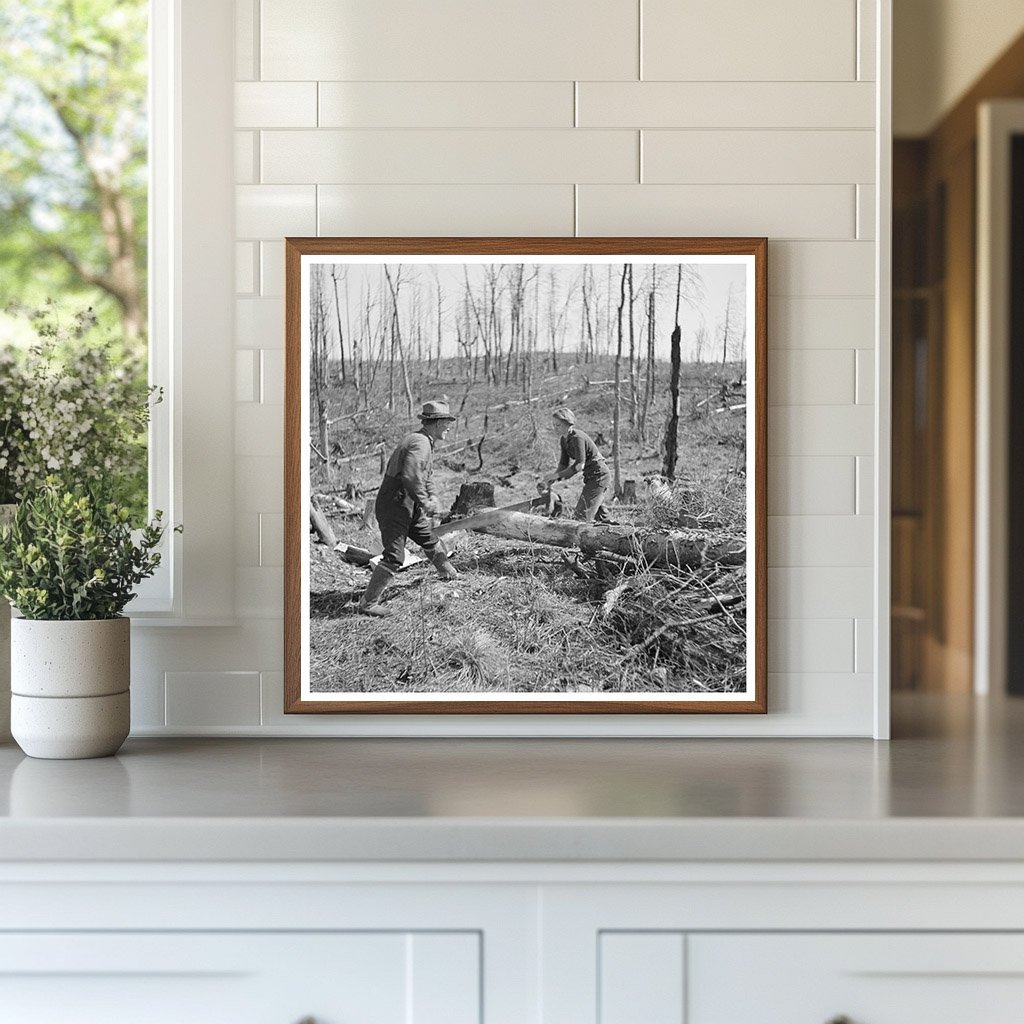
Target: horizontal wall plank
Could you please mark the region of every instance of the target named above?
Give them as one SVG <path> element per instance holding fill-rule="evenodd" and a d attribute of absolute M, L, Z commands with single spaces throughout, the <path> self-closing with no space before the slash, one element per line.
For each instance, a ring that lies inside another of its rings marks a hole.
<path fill-rule="evenodd" d="M 258 403 L 238 403 L 235 412 L 235 450 L 237 454 L 255 456 L 262 455 L 273 456 L 283 460 L 283 406 Z"/>
<path fill-rule="evenodd" d="M 282 567 L 262 567 L 256 568 L 236 567 L 235 579 L 237 600 L 237 612 L 239 616 L 262 618 L 275 618 L 283 616 L 284 575 Z"/>
<path fill-rule="evenodd" d="M 167 672 L 165 677 L 166 697 L 166 724 L 173 728 L 258 725 L 261 720 L 260 673 L 247 671 L 228 671 L 224 672 Z"/>
<path fill-rule="evenodd" d="M 643 181 L 650 184 L 697 183 L 734 184 L 837 184 L 870 181 L 874 173 L 874 133 L 866 130 L 840 131 L 811 130 L 807 131 L 776 130 L 762 131 L 644 130 L 643 135 Z"/>
<path fill-rule="evenodd" d="M 856 403 L 861 404 L 873 404 L 874 400 L 875 378 L 875 354 L 873 350 L 858 350 L 856 354 Z"/>
<path fill-rule="evenodd" d="M 310 181 L 328 184 L 357 183 L 432 183 L 441 184 L 615 182 L 637 181 L 639 139 L 636 132 L 608 130 L 548 130 L 424 130 L 420 131 L 364 130 L 268 131 L 262 133 L 261 171 L 264 184 L 293 184 Z"/>
<path fill-rule="evenodd" d="M 235 546 L 236 566 L 257 567 L 260 563 L 260 544 L 259 513 L 249 511 L 236 513 L 235 520 Z"/>
<path fill-rule="evenodd" d="M 282 349 L 284 344 L 284 304 L 281 298 L 254 298 L 237 298 L 235 323 L 236 343 L 239 348 L 272 349 Z"/>
<path fill-rule="evenodd" d="M 252 131 L 235 131 L 234 136 L 234 180 L 236 185 L 252 184 L 256 182 L 258 173 L 257 162 L 257 134 Z"/>
<path fill-rule="evenodd" d="M 809 567 L 817 565 L 870 566 L 873 560 L 873 523 L 870 518 L 855 515 L 841 516 L 781 516 L 773 515 L 768 517 L 768 563 L 774 567 Z"/>
<path fill-rule="evenodd" d="M 874 300 L 870 298 L 790 298 L 771 296 L 769 303 L 768 345 L 773 350 L 822 349 L 865 349 L 874 344 Z M 775 266 L 770 259 L 769 280 Z"/>
<path fill-rule="evenodd" d="M 739 81 L 818 81 L 853 80 L 856 69 L 856 0 L 816 0 L 811 9 L 805 0 L 774 0 L 770 3 L 751 3 L 747 0 L 716 0 L 712 3 L 681 3 L 677 0 L 643 0 L 643 79 L 648 80 Z"/>
<path fill-rule="evenodd" d="M 259 401 L 267 405 L 284 405 L 284 349 L 264 349 L 260 352 L 259 375 Z"/>
<path fill-rule="evenodd" d="M 871 129 L 874 121 L 874 87 L 869 83 L 837 82 L 643 82 L 580 82 L 578 88 L 578 126 L 594 128 L 636 127 L 643 128 L 790 128 Z"/>
<path fill-rule="evenodd" d="M 574 89 L 572 81 L 553 82 L 320 82 L 319 127 L 324 128 L 567 128 L 574 126 Z M 637 127 L 631 123 L 622 127 Z"/>
<path fill-rule="evenodd" d="M 874 451 L 874 409 L 868 406 L 849 405 L 845 406 L 778 406 L 771 410 L 768 437 L 768 452 L 773 455 L 867 455 Z"/>
<path fill-rule="evenodd" d="M 237 513 L 247 511 L 280 513 L 283 508 L 284 499 L 283 490 L 283 472 L 280 458 L 261 456 L 235 456 L 235 500 Z"/>
<path fill-rule="evenodd" d="M 237 294 L 251 294 L 255 291 L 256 275 L 256 245 L 252 242 L 237 242 L 235 253 L 236 284 L 235 289 Z"/>
<path fill-rule="evenodd" d="M 873 456 L 859 456 L 856 461 L 856 511 L 859 516 L 870 516 L 874 515 L 875 493 L 875 461 Z"/>
<path fill-rule="evenodd" d="M 860 567 L 813 567 L 770 568 L 768 574 L 768 614 L 770 618 L 798 619 L 821 618 L 869 618 L 873 612 L 873 570 L 870 566 Z"/>
<path fill-rule="evenodd" d="M 869 241 L 854 241 L 850 231 L 851 240 L 842 242 L 810 240 L 772 240 L 770 247 L 769 290 L 772 295 L 805 296 L 857 296 L 874 297 L 874 244 Z M 855 191 L 851 189 L 848 197 L 852 204 Z M 854 213 L 852 207 L 849 212 L 852 226 Z"/>
<path fill-rule="evenodd" d="M 853 515 L 856 510 L 855 475 L 855 460 L 851 457 L 770 457 L 768 461 L 768 513 L 773 516 L 786 515 Z"/>
<path fill-rule="evenodd" d="M 241 349 L 236 351 L 236 377 L 235 398 L 237 402 L 257 402 L 259 397 L 258 377 L 259 351 L 251 349 Z"/>
<path fill-rule="evenodd" d="M 872 735 L 874 712 L 874 682 L 872 676 L 847 673 L 814 672 L 802 674 L 769 674 L 768 682 L 769 715 L 776 721 L 813 722 L 811 735 L 868 736 Z"/>
<path fill-rule="evenodd" d="M 498 235 L 574 235 L 574 187 L 570 185 L 526 185 L 372 185 L 320 186 L 319 193 L 321 234 L 326 235 L 456 235 L 475 236 Z"/>
<path fill-rule="evenodd" d="M 257 58 L 258 52 L 256 18 L 256 0 L 235 0 L 235 78 L 240 82 L 258 78 Z"/>
<path fill-rule="evenodd" d="M 854 188 L 848 185 L 581 185 L 578 190 L 579 230 L 580 235 L 730 235 L 771 237 L 774 252 L 777 238 L 854 238 Z M 770 260 L 769 281 L 774 272 Z"/>
<path fill-rule="evenodd" d="M 876 42 L 877 20 L 877 0 L 861 0 L 858 4 L 857 77 L 860 82 L 874 83 L 877 75 L 877 51 Z"/>
<path fill-rule="evenodd" d="M 317 126 L 317 83 L 310 81 L 297 82 L 240 82 L 235 85 L 235 125 L 239 128 L 290 128 L 313 127 Z"/>
<path fill-rule="evenodd" d="M 854 620 L 848 619 L 822 619 L 774 620 L 768 634 L 768 670 L 772 673 L 848 673 L 855 670 L 855 639 Z"/>
<path fill-rule="evenodd" d="M 857 222 L 856 233 L 857 238 L 863 240 L 871 240 L 875 239 L 876 195 L 876 188 L 874 184 L 857 184 L 856 196 L 857 208 L 856 218 Z"/>
<path fill-rule="evenodd" d="M 770 405 L 842 405 L 854 402 L 856 394 L 855 378 L 856 370 L 855 352 L 847 349 L 815 349 L 793 350 L 772 350 L 769 356 L 768 387 Z"/>
<path fill-rule="evenodd" d="M 259 515 L 259 565 L 264 566 L 282 566 L 284 562 L 284 514 L 263 513 Z"/>
<path fill-rule="evenodd" d="M 768 680 L 769 715 L 730 716 L 727 725 L 708 715 L 676 715 L 654 722 L 647 716 L 599 716 L 575 723 L 583 735 L 644 736 L 648 735 L 699 736 L 871 736 L 873 727 L 874 693 L 872 676 L 866 674 L 811 672 L 807 673 L 769 673 Z M 264 725 L 272 735 L 422 736 L 423 724 L 414 716 L 299 716 L 283 714 L 283 672 L 266 670 L 262 673 Z M 494 716 L 474 722 L 472 735 L 519 736 L 526 727 L 535 736 L 565 736 L 565 726 L 557 721 L 557 716 L 533 716 L 517 723 L 506 720 L 511 716 Z M 431 721 L 431 733 L 442 736 L 466 735 L 466 722 L 438 716 Z"/>
<path fill-rule="evenodd" d="M 272 297 L 282 297 L 284 293 L 284 243 L 280 241 L 270 241 L 264 240 L 259 242 L 259 273 L 260 295 L 265 298 Z"/>
<path fill-rule="evenodd" d="M 373 0 L 261 0 L 262 80 L 427 81 L 478 81 L 634 80 L 637 76 L 639 17 L 637 0 L 590 0 L 585 9 L 574 3 L 552 3 L 547 0 L 520 0 L 511 4 L 480 3 L 476 0 Z"/>
<path fill-rule="evenodd" d="M 872 673 L 874 669 L 873 661 L 874 657 L 874 622 L 868 619 L 857 619 L 855 623 L 855 671 L 859 673 Z"/>
<path fill-rule="evenodd" d="M 316 215 L 316 186 L 311 184 L 281 186 L 257 185 L 241 185 L 236 187 L 236 232 L 239 238 L 260 238 L 288 236 L 308 236 L 317 234 Z"/>

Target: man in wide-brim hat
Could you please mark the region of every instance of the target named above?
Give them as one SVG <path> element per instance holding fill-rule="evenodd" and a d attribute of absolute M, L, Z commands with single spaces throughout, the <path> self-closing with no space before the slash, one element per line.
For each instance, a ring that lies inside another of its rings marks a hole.
<path fill-rule="evenodd" d="M 360 613 L 383 617 L 393 614 L 379 603 L 383 592 L 395 574 L 404 565 L 406 542 L 409 538 L 420 546 L 431 560 L 441 578 L 447 580 L 458 576 L 434 533 L 431 519 L 439 512 L 431 484 L 433 450 L 436 442 L 444 438 L 455 419 L 445 402 L 426 402 L 420 415 L 421 429 L 405 436 L 391 454 L 375 502 L 375 510 L 381 534 L 383 554 L 358 605 Z"/>

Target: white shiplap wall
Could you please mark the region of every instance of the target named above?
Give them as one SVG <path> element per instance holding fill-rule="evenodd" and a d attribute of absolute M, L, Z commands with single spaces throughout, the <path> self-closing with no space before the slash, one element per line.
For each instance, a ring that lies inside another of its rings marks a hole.
<path fill-rule="evenodd" d="M 524 0 L 507 6 L 470 0 L 236 0 L 236 578 L 238 627 L 146 629 L 136 658 L 134 715 L 139 732 L 496 733 L 512 731 L 760 735 L 871 735 L 874 721 L 873 618 L 875 260 L 876 45 L 874 0 L 790 0 Z M 769 616 L 769 716 L 685 716 L 672 719 L 399 719 L 285 716 L 281 714 L 283 236 L 324 234 L 765 235 L 770 238 Z"/>

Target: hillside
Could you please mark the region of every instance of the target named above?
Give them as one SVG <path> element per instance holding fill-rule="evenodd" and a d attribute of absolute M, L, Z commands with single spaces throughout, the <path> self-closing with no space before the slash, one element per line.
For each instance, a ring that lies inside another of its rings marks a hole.
<path fill-rule="evenodd" d="M 320 544 L 310 544 L 311 680 L 316 691 L 452 692 L 457 691 L 566 692 L 731 691 L 745 686 L 745 570 L 717 565 L 666 572 L 612 558 L 580 558 L 558 548 L 460 532 L 453 560 L 462 575 L 454 583 L 442 583 L 425 563 L 403 571 L 386 593 L 386 604 L 397 613 L 386 621 L 353 614 L 369 574 Z M 434 490 L 446 508 L 466 481 L 489 481 L 500 506 L 537 495 L 537 481 L 557 465 L 558 443 L 549 413 L 560 404 L 574 409 L 578 426 L 599 441 L 611 469 L 614 371 L 610 358 L 536 374 L 529 387 L 468 385 L 454 359 L 439 365 L 412 364 L 409 383 L 415 402 L 446 399 L 461 416 L 435 454 Z M 743 537 L 745 530 L 745 388 L 743 365 L 683 364 L 680 389 L 679 458 L 671 487 L 661 478 L 663 437 L 668 414 L 667 365 L 660 363 L 644 442 L 630 422 L 631 392 L 625 371 L 621 391 L 620 480 L 635 482 L 636 501 L 609 503 L 612 520 L 654 531 L 696 530 L 710 538 Z M 361 514 L 380 481 L 381 461 L 405 432 L 418 426 L 399 386 L 394 414 L 387 412 L 388 382 L 378 380 L 361 398 L 333 372 L 327 399 L 330 467 L 317 452 L 310 457 L 311 492 L 341 542 L 371 549 L 379 539 L 374 521 L 362 527 Z M 582 485 L 577 478 L 555 485 L 571 512 Z M 319 424 L 311 424 L 311 435 L 320 441 Z"/>

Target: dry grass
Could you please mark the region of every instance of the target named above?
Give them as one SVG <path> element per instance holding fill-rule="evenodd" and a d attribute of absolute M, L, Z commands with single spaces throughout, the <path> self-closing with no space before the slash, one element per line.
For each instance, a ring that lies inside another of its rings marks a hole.
<path fill-rule="evenodd" d="M 462 574 L 455 582 L 442 583 L 427 564 L 402 571 L 387 591 L 384 602 L 395 614 L 385 621 L 355 614 L 354 607 L 369 575 L 316 544 L 311 546 L 310 662 L 314 689 L 323 692 L 510 692 L 514 693 L 623 692 L 729 692 L 745 686 L 745 571 L 741 568 L 710 565 L 698 571 L 660 571 L 620 559 L 576 560 L 575 568 L 567 567 L 562 549 L 464 534 L 453 560 Z M 626 445 L 622 461 L 623 478 L 636 479 L 642 500 L 637 506 L 611 506 L 614 519 L 653 531 L 700 527 L 719 540 L 744 536 L 745 490 L 742 413 L 681 419 L 677 483 L 665 491 L 649 484 L 661 466 L 650 446 Z M 467 478 L 493 481 L 499 505 L 534 495 L 536 480 L 557 460 L 557 444 L 544 407 L 518 407 L 488 412 L 483 471 L 474 453 L 457 451 L 435 463 L 435 490 L 449 500 Z M 377 461 L 348 464 L 329 481 L 320 466 L 314 466 L 314 492 L 372 488 L 378 481 Z M 578 395 L 572 403 L 585 430 L 610 437 L 610 394 L 604 389 Z M 348 452 L 402 431 L 392 421 L 372 416 L 346 440 Z M 353 517 L 330 516 L 339 540 L 366 547 L 378 536 Z M 478 435 L 484 419 L 469 400 L 470 427 L 460 424 L 460 433 Z M 569 506 L 574 505 L 580 485 L 576 480 L 563 488 Z M 559 379 L 559 387 L 572 385 L 578 374 Z M 715 597 L 739 598 L 720 607 Z"/>

